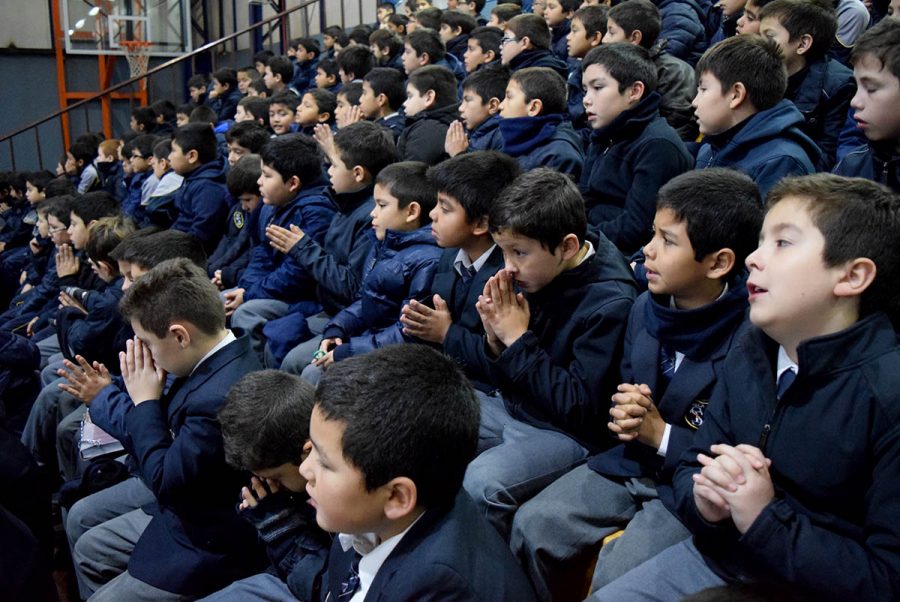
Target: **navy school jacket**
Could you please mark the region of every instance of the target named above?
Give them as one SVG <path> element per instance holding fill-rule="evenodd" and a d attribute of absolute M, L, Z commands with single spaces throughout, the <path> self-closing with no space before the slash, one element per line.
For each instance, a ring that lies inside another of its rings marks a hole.
<path fill-rule="evenodd" d="M 897 169 L 900 164 L 900 155 L 894 150 L 895 141 L 890 140 L 883 143 L 871 143 L 865 144 L 848 153 L 834 169 L 834 174 L 850 177 L 862 177 L 888 186 L 896 192 L 900 192 L 900 174 Z"/>
<path fill-rule="evenodd" d="M 467 49 L 467 43 L 469 38 L 469 34 L 462 34 L 453 38 L 446 43 L 446 52 L 451 54 L 456 58 L 459 63 L 464 63 L 464 55 Z"/>
<path fill-rule="evenodd" d="M 696 168 L 717 167 L 728 167 L 740 170 L 754 180 L 764 198 L 775 183 L 785 176 L 813 174 L 821 152 L 816 145 L 800 128 L 804 122 L 803 116 L 789 100 L 782 100 L 772 108 L 761 111 L 748 118 L 738 132 L 723 143 L 718 142 L 715 135 L 707 137 L 697 153 Z"/>
<path fill-rule="evenodd" d="M 0 230 L 0 242 L 5 243 L 6 249 L 27 245 L 31 237 L 34 223 L 27 223 L 25 220 L 26 215 L 30 212 L 31 208 L 27 200 L 18 202 L 13 202 L 10 208 L 3 216 L 5 222 Z"/>
<path fill-rule="evenodd" d="M 495 359 L 490 356 L 484 343 L 467 354 L 466 364 L 477 366 L 493 386 L 501 391 L 509 412 L 517 419 L 538 427 L 562 432 L 576 439 L 582 445 L 593 451 L 612 446 L 613 442 L 607 435 L 608 401 L 621 381 L 619 372 L 627 317 L 636 296 L 636 289 L 631 273 L 620 252 L 602 236 L 594 244 L 596 253 L 577 267 L 563 273 L 537 293 L 526 293 L 531 313 L 529 330 Z"/>
<path fill-rule="evenodd" d="M 249 262 L 252 234 L 257 225 L 264 205 L 261 201 L 252 211 L 242 210 L 240 200 L 231 203 L 231 208 L 227 218 L 226 232 L 213 253 L 208 257 L 207 268 L 210 278 L 218 270 L 222 270 L 222 279 L 225 287 L 230 288 L 235 285 Z"/>
<path fill-rule="evenodd" d="M 682 140 L 693 142 L 697 137 L 698 131 L 694 116 L 693 108 L 691 104 L 696 93 L 695 75 L 693 67 L 684 61 L 673 56 L 665 50 L 667 43 L 663 39 L 651 49 L 651 57 L 656 67 L 658 79 L 657 90 L 661 97 L 659 112 L 678 133 Z"/>
<path fill-rule="evenodd" d="M 397 141 L 397 149 L 403 161 L 421 161 L 433 166 L 447 157 L 444 148 L 447 129 L 452 122 L 458 118 L 458 106 L 455 102 L 443 107 L 424 110 L 414 116 L 405 118 L 406 126 Z"/>
<path fill-rule="evenodd" d="M 406 118 L 402 113 L 398 112 L 388 117 L 378 119 L 375 123 L 385 128 L 391 133 L 395 142 L 397 141 L 404 130 Z"/>
<path fill-rule="evenodd" d="M 212 108 L 217 112 L 218 122 L 223 122 L 229 120 L 234 120 L 237 106 L 243 95 L 237 87 L 231 90 L 223 97 L 214 99 Z"/>
<path fill-rule="evenodd" d="M 576 181 L 580 178 L 584 161 L 581 139 L 572 127 L 564 114 L 549 114 L 532 117 L 501 118 L 499 124 L 500 135 L 502 140 L 502 151 L 516 159 L 523 171 L 541 167 L 548 167 L 572 176 Z"/>
<path fill-rule="evenodd" d="M 582 83 L 583 76 L 582 59 L 570 58 L 568 62 L 569 70 L 567 78 L 567 111 L 571 122 L 573 126 L 579 133 L 583 140 L 590 136 L 590 127 L 586 119 L 586 112 L 583 104 L 584 94 Z"/>
<path fill-rule="evenodd" d="M 505 543 L 487 522 L 465 491 L 460 490 L 448 505 L 428 509 L 407 532 L 382 564 L 368 590 L 365 599 L 371 601 L 410 602 L 459 600 L 493 602 L 529 602 L 536 599 L 524 574 Z M 352 548 L 345 552 L 336 537 L 331 549 L 322 599 L 336 601 L 341 590 L 341 583 L 346 581 L 355 552 Z"/>
<path fill-rule="evenodd" d="M 510 70 L 514 72 L 520 69 L 531 67 L 547 67 L 556 71 L 565 81 L 568 76 L 568 68 L 565 61 L 559 58 L 549 50 L 536 49 L 525 50 L 511 59 L 509 63 Z"/>
<path fill-rule="evenodd" d="M 660 11 L 661 27 L 659 38 L 668 40 L 667 50 L 672 55 L 685 61 L 691 65 L 695 65 L 707 46 L 707 40 L 705 24 L 706 14 L 699 4 L 694 0 L 654 0 Z"/>
<path fill-rule="evenodd" d="M 748 579 L 788 582 L 820 600 L 887 600 L 900 598 L 900 445 L 900 351 L 891 321 L 883 314 L 873 314 L 841 332 L 808 340 L 797 347 L 799 375 L 780 401 L 776 401 L 776 370 L 777 344 L 758 329 L 752 327 L 736 343 L 727 357 L 704 422 L 673 478 L 679 514 L 694 534 L 695 543 L 712 569 L 728 582 L 740 575 Z M 709 453 L 710 445 L 721 442 L 731 445 L 744 443 L 758 447 L 772 463 L 769 469 L 776 495 L 742 536 L 729 519 L 713 524 L 701 518 L 694 503 L 692 475 L 700 471 L 696 453 Z"/>
<path fill-rule="evenodd" d="M 290 85 L 302 94 L 309 89 L 315 87 L 315 78 L 319 60 L 317 56 L 316 58 L 300 63 L 295 63 L 294 75 Z"/>
<path fill-rule="evenodd" d="M 202 242 L 207 253 L 212 253 L 224 232 L 225 220 L 229 209 L 226 198 L 226 193 L 224 163 L 221 158 L 202 165 L 192 172 L 184 176 L 184 181 L 176 193 L 174 201 L 177 217 L 170 228 L 192 234 Z"/>
<path fill-rule="evenodd" d="M 86 315 L 76 308 L 62 308 L 57 317 L 57 330 L 61 348 L 65 356 L 72 361 L 77 353 L 94 361 L 102 362 L 113 371 L 118 372 L 118 352 L 123 350 L 112 344 L 118 332 L 127 325 L 118 310 L 118 304 L 124 293 L 122 289 L 123 278 L 119 277 L 100 290 L 91 292 L 85 301 Z"/>
<path fill-rule="evenodd" d="M 468 151 L 487 150 L 502 150 L 503 143 L 499 128 L 499 123 L 501 119 L 498 114 L 490 117 L 473 130 L 467 132 L 469 143 Z"/>
<path fill-rule="evenodd" d="M 122 213 L 129 218 L 135 219 L 139 217 L 139 209 L 141 206 L 143 184 L 153 173 L 151 169 L 144 172 L 134 173 L 123 177 L 126 188 L 126 192 L 125 197 L 122 201 L 121 206 Z"/>
<path fill-rule="evenodd" d="M 315 241 L 321 242 L 336 210 L 336 206 L 329 193 L 327 185 L 321 180 L 305 184 L 294 199 L 285 205 L 278 207 L 266 204 L 261 211 L 255 234 L 249 263 L 240 280 L 239 286 L 245 288 L 244 301 L 258 298 L 275 299 L 289 303 L 311 298 L 313 294 L 312 282 L 308 274 L 298 265 L 284 254 L 275 250 L 265 237 L 265 228 L 272 223 L 288 229 L 294 223 Z"/>
<path fill-rule="evenodd" d="M 236 492 L 247 483 L 247 475 L 225 465 L 221 430 L 216 416 L 230 387 L 245 374 L 262 368 L 246 337 L 242 335 L 204 362 L 187 378 L 176 381 L 162 399 L 146 401 L 135 407 L 127 395 L 111 395 L 114 385 L 107 386 L 92 403 L 91 414 L 97 425 L 120 440 L 136 461 L 139 476 L 155 495 L 156 503 L 144 509 L 154 517 L 139 538 L 129 561 L 128 572 L 136 578 L 166 591 L 199 597 L 220 589 L 233 581 L 258 571 L 264 564 L 264 557 L 256 542 L 255 530 L 238 516 L 234 508 Z"/>
<path fill-rule="evenodd" d="M 344 343 L 334 349 L 334 360 L 338 361 L 388 345 L 400 343 L 410 340 L 402 332 L 403 325 L 399 320 L 401 308 L 412 299 L 425 300 L 429 295 L 433 278 L 441 252 L 431 233 L 431 224 L 410 232 L 388 231 L 384 240 L 375 242 L 366 260 L 360 289 L 354 302 L 331 319 L 323 334 L 324 338 L 342 337 Z"/>
<path fill-rule="evenodd" d="M 458 82 L 462 82 L 466 78 L 467 74 L 463 60 L 459 59 L 453 54 L 448 52 L 443 59 L 434 63 L 437 66 L 442 66 L 450 70 L 456 78 Z"/>
<path fill-rule="evenodd" d="M 677 175 L 692 170 L 693 161 L 677 133 L 659 114 L 660 94 L 652 92 L 635 106 L 623 112 L 605 127 L 593 132 L 579 186 L 585 201 L 591 230 L 602 233 L 625 254 L 629 255 L 638 250 L 649 238 L 655 214 L 657 193 L 662 186 Z"/>
<path fill-rule="evenodd" d="M 566 19 L 555 27 L 551 27 L 551 50 L 555 56 L 564 62 L 569 60 L 567 37 L 571 29 L 571 23 L 570 19 Z"/>

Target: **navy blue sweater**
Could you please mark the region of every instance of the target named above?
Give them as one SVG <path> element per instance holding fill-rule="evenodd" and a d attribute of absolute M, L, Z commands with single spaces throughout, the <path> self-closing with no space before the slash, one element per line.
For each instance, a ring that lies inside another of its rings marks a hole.
<path fill-rule="evenodd" d="M 567 120 L 567 116 L 562 114 L 550 114 L 531 117 L 501 118 L 499 124 L 500 135 L 502 139 L 502 151 L 515 158 L 523 171 L 541 167 L 551 167 L 562 173 L 571 175 L 576 180 L 581 176 L 584 160 L 584 156 L 580 138 Z"/>
<path fill-rule="evenodd" d="M 201 165 L 201 166 L 184 176 L 184 181 L 176 193 L 174 201 L 177 217 L 171 227 L 172 229 L 190 233 L 200 240 L 208 254 L 213 251 L 224 233 L 225 221 L 229 208 L 227 202 L 227 190 L 225 184 L 224 162 L 220 159 Z"/>

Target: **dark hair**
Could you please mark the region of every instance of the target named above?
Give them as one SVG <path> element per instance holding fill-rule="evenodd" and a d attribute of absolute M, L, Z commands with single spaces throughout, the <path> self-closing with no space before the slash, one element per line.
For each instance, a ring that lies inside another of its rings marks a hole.
<path fill-rule="evenodd" d="M 229 90 L 235 90 L 237 87 L 237 72 L 231 68 L 221 68 L 212 74 L 214 79 L 221 85 L 229 87 Z"/>
<path fill-rule="evenodd" d="M 134 108 L 131 112 L 131 115 L 135 120 L 138 125 L 142 126 L 145 133 L 149 133 L 156 125 L 156 115 L 152 108 L 148 107 L 139 107 Z"/>
<path fill-rule="evenodd" d="M 217 113 L 210 107 L 206 105 L 201 105 L 194 108 L 190 113 L 188 122 L 194 124 L 208 125 L 217 123 L 218 119 Z"/>
<path fill-rule="evenodd" d="M 425 508 L 451 504 L 461 487 L 467 465 L 476 456 L 479 424 L 479 404 L 471 385 L 459 367 L 451 359 L 424 345 L 408 344 L 385 347 L 335 364 L 323 376 L 316 391 L 316 407 L 325 420 L 340 421 L 344 427 L 342 445 L 344 458 L 362 472 L 367 490 L 372 491 L 397 477 L 407 477 L 415 483 L 418 503 Z"/>
<path fill-rule="evenodd" d="M 40 204 L 40 208 L 49 216 L 53 216 L 61 222 L 67 228 L 70 224 L 70 215 L 72 202 L 75 198 L 71 195 L 62 195 L 49 198 Z"/>
<path fill-rule="evenodd" d="M 273 95 L 268 101 L 269 107 L 276 104 L 282 105 L 289 109 L 291 112 L 295 112 L 297 107 L 300 103 L 300 98 L 292 91 L 285 89 Z"/>
<path fill-rule="evenodd" d="M 350 38 L 347 33 L 343 31 L 335 35 L 335 45 L 340 46 L 343 50 L 343 48 L 347 48 L 350 44 Z"/>
<path fill-rule="evenodd" d="M 460 27 L 462 35 L 469 35 L 478 25 L 474 17 L 468 14 L 458 10 L 447 10 L 442 13 L 440 19 L 440 25 L 448 25 L 452 31 Z"/>
<path fill-rule="evenodd" d="M 110 251 L 109 255 L 111 260 L 116 261 L 130 261 L 124 257 L 129 253 L 134 243 L 143 238 L 159 232 L 162 230 L 159 226 L 149 226 L 139 230 L 135 230 L 126 235 L 116 247 Z M 140 266 L 144 265 L 139 263 Z"/>
<path fill-rule="evenodd" d="M 476 15 L 481 13 L 484 8 L 486 4 L 486 0 L 460 0 L 462 4 L 468 5 L 469 4 L 474 4 L 475 6 L 474 11 Z"/>
<path fill-rule="evenodd" d="M 376 8 L 378 9 L 382 9 L 389 10 L 392 15 L 395 11 L 395 6 L 390 2 L 384 1 L 386 2 L 380 2 L 378 3 Z"/>
<path fill-rule="evenodd" d="M 453 73 L 445 67 L 433 65 L 418 68 L 408 77 L 408 84 L 413 86 L 420 94 L 424 94 L 429 90 L 433 90 L 435 94 L 434 108 L 440 108 L 457 103 L 457 82 Z"/>
<path fill-rule="evenodd" d="M 442 10 L 434 6 L 415 11 L 415 19 L 419 25 L 423 28 L 431 29 L 436 31 L 440 29 L 441 22 Z M 416 28 L 417 31 L 420 28 Z"/>
<path fill-rule="evenodd" d="M 320 44 L 316 39 L 308 37 L 304 37 L 295 40 L 292 45 L 295 49 L 302 46 L 307 53 L 313 53 L 317 56 L 320 54 L 321 50 Z"/>
<path fill-rule="evenodd" d="M 386 29 L 378 29 L 371 33 L 369 37 L 369 45 L 377 47 L 383 51 L 386 51 L 389 57 L 393 57 L 402 52 L 403 48 L 403 43 L 398 36 Z"/>
<path fill-rule="evenodd" d="M 266 128 L 255 121 L 244 121 L 239 123 L 235 123 L 225 134 L 226 141 L 230 143 L 234 142 L 246 149 L 251 153 L 258 153 L 262 147 L 269 141 L 270 135 Z"/>
<path fill-rule="evenodd" d="M 417 29 L 407 35 L 405 42 L 414 50 L 415 54 L 419 57 L 424 54 L 427 54 L 429 58 L 428 62 L 430 66 L 439 62 L 445 58 L 446 52 L 444 45 L 436 31 L 429 29 Z"/>
<path fill-rule="evenodd" d="M 780 49 L 776 43 L 758 36 L 745 36 L 741 35 L 725 39 L 703 53 L 696 66 L 697 80 L 703 73 L 710 73 L 720 82 L 723 94 L 736 83 L 741 82 L 746 89 L 750 103 L 759 111 L 765 110 L 774 106 L 783 98 L 787 85 L 787 75 Z"/>
<path fill-rule="evenodd" d="M 84 249 L 88 257 L 96 264 L 103 262 L 107 263 L 115 273 L 118 273 L 116 261 L 111 255 L 113 251 L 134 229 L 134 223 L 120 215 L 99 218 L 88 230 L 88 237 Z"/>
<path fill-rule="evenodd" d="M 398 13 L 394 13 L 388 18 L 388 23 L 397 27 L 402 27 L 403 32 L 405 33 L 409 20 L 408 16 Z"/>
<path fill-rule="evenodd" d="M 854 66 L 867 55 L 876 59 L 896 78 L 900 79 L 900 21 L 896 18 L 885 18 L 860 36 L 850 56 L 850 62 Z"/>
<path fill-rule="evenodd" d="M 322 178 L 323 157 L 318 145 L 311 137 L 301 134 L 286 134 L 270 140 L 260 151 L 263 164 L 279 173 L 285 182 L 296 175 L 304 186 L 316 181 Z"/>
<path fill-rule="evenodd" d="M 820 59 L 825 56 L 834 41 L 837 30 L 837 19 L 833 8 L 827 7 L 821 3 L 808 0 L 775 0 L 761 9 L 759 16 L 760 21 L 766 18 L 775 18 L 789 34 L 789 41 L 795 41 L 803 35 L 807 34 L 812 37 L 812 43 L 808 51 L 805 55 L 807 61 L 812 61 Z"/>
<path fill-rule="evenodd" d="M 384 128 L 370 121 L 361 121 L 346 126 L 337 131 L 334 136 L 334 144 L 342 162 L 350 169 L 358 165 L 363 167 L 373 179 L 387 166 L 400 160 L 392 135 Z"/>
<path fill-rule="evenodd" d="M 496 58 L 500 57 L 501 47 L 501 42 L 503 35 L 502 29 L 493 27 L 486 26 L 479 27 L 471 32 L 470 39 L 476 41 L 484 54 L 492 50 Z"/>
<path fill-rule="evenodd" d="M 254 54 L 253 57 L 254 64 L 256 63 L 260 63 L 264 65 L 268 64 L 268 60 L 275 56 L 271 50 L 264 49 Z"/>
<path fill-rule="evenodd" d="M 81 219 L 87 225 L 92 221 L 105 217 L 111 217 L 119 214 L 119 206 L 115 198 L 109 193 L 105 191 L 96 191 L 86 193 L 76 197 L 71 204 L 70 211 Z"/>
<path fill-rule="evenodd" d="M 581 4 L 581 0 L 558 0 L 561 7 L 565 13 L 574 13 L 578 9 Z"/>
<path fill-rule="evenodd" d="M 153 147 L 153 156 L 158 160 L 163 159 L 167 159 L 172 150 L 171 145 L 171 138 L 160 138 Z"/>
<path fill-rule="evenodd" d="M 784 178 L 770 190 L 766 208 L 770 209 L 787 197 L 804 199 L 809 216 L 825 240 L 823 259 L 826 265 L 832 267 L 864 256 L 875 263 L 877 274 L 874 281 L 863 293 L 860 302 L 860 316 L 880 311 L 887 312 L 896 323 L 900 316 L 900 289 L 896 286 L 900 277 L 900 219 L 900 197 L 888 188 L 866 179 L 840 177 L 825 172 L 807 176 Z"/>
<path fill-rule="evenodd" d="M 443 193 L 451 197 L 461 205 L 465 212 L 467 222 L 473 223 L 489 214 L 491 206 L 504 188 L 514 181 L 521 171 L 516 160 L 503 153 L 496 151 L 476 151 L 460 154 L 428 169 L 427 175 L 439 193 Z"/>
<path fill-rule="evenodd" d="M 164 261 L 176 258 L 185 258 L 206 271 L 207 257 L 202 244 L 196 237 L 188 233 L 170 229 L 153 233 L 130 242 L 128 249 L 118 259 L 132 263 L 146 269 L 150 269 Z"/>
<path fill-rule="evenodd" d="M 172 101 L 165 99 L 164 99 L 153 102 L 150 106 L 158 118 L 158 117 L 162 117 L 164 122 L 173 120 L 176 116 L 176 107 Z"/>
<path fill-rule="evenodd" d="M 123 156 L 130 159 L 134 150 L 138 150 L 143 158 L 148 159 L 153 154 L 153 149 L 160 137 L 150 134 L 141 134 L 131 140 L 123 145 L 122 150 Z"/>
<path fill-rule="evenodd" d="M 293 74 L 293 65 L 289 58 L 285 56 L 274 56 L 268 60 L 266 65 L 271 71 L 273 76 L 280 76 L 282 83 L 286 86 L 290 84 Z"/>
<path fill-rule="evenodd" d="M 74 194 L 76 192 L 76 188 L 70 179 L 65 176 L 60 176 L 54 178 L 47 183 L 44 190 L 46 198 L 50 198 Z"/>
<path fill-rule="evenodd" d="M 389 165 L 382 170 L 375 179 L 377 184 L 389 190 L 390 194 L 398 199 L 399 208 L 405 208 L 412 202 L 418 202 L 421 208 L 421 224 L 431 223 L 427 214 L 435 207 L 437 199 L 437 192 L 432 182 L 425 176 L 429 166 L 425 163 L 417 161 L 404 161 Z"/>
<path fill-rule="evenodd" d="M 203 73 L 195 74 L 188 79 L 187 84 L 188 88 L 202 88 L 205 94 L 210 81 L 208 75 Z"/>
<path fill-rule="evenodd" d="M 49 183 L 58 176 L 47 170 L 31 172 L 26 175 L 26 181 L 32 184 L 38 191 L 46 193 L 46 189 Z"/>
<path fill-rule="evenodd" d="M 358 106 L 363 90 L 361 82 L 349 82 L 351 83 L 344 84 L 338 92 L 335 97 L 344 96 L 348 103 L 353 106 Z"/>
<path fill-rule="evenodd" d="M 252 79 L 249 84 L 249 88 L 257 92 L 257 94 L 269 94 L 271 93 L 264 81 L 261 77 L 260 78 Z"/>
<path fill-rule="evenodd" d="M 657 69 L 648 52 L 645 48 L 627 43 L 602 44 L 592 49 L 586 54 L 582 64 L 583 72 L 591 65 L 600 65 L 609 73 L 610 77 L 618 82 L 618 89 L 621 94 L 630 86 L 639 81 L 644 84 L 644 97 L 657 89 Z M 629 2 L 636 2 L 641 0 L 629 0 Z"/>
<path fill-rule="evenodd" d="M 244 111 L 248 113 L 256 120 L 267 120 L 268 116 L 268 109 L 269 103 L 268 99 L 255 96 L 248 96 L 243 98 L 238 102 L 238 106 L 243 107 Z"/>
<path fill-rule="evenodd" d="M 608 15 L 610 10 L 606 5 L 595 5 L 591 6 L 586 6 L 577 10 L 573 15 L 573 19 L 577 18 L 584 26 L 586 37 L 590 38 L 598 33 L 602 36 L 606 34 L 607 28 Z"/>
<path fill-rule="evenodd" d="M 363 24 L 357 26 L 351 30 L 348 36 L 350 40 L 356 43 L 356 45 L 367 46 L 368 44 L 368 39 L 373 30 L 370 26 Z"/>
<path fill-rule="evenodd" d="M 518 41 L 526 37 L 530 40 L 532 47 L 539 49 L 549 49 L 551 41 L 551 33 L 544 19 L 533 13 L 520 14 L 511 19 L 507 24 L 507 29 L 513 33 Z"/>
<path fill-rule="evenodd" d="M 192 102 L 188 102 L 177 106 L 176 111 L 176 118 L 178 114 L 187 115 L 189 117 L 192 111 L 198 106 Z"/>
<path fill-rule="evenodd" d="M 179 146 L 185 154 L 193 150 L 198 151 L 198 159 L 200 164 L 204 164 L 215 160 L 218 156 L 217 144 L 215 134 L 211 126 L 207 123 L 189 123 L 185 125 L 177 128 L 173 136 L 173 142 Z"/>
<path fill-rule="evenodd" d="M 630 36 L 635 31 L 640 31 L 642 35 L 640 45 L 649 50 L 655 43 L 659 35 L 661 27 L 661 17 L 658 7 L 648 0 L 630 0 L 621 3 L 609 9 L 607 18 L 614 20 L 617 25 L 622 28 L 626 36 Z"/>
<path fill-rule="evenodd" d="M 261 174 L 261 160 L 259 155 L 255 154 L 249 154 L 241 157 L 231 168 L 228 173 L 226 182 L 229 193 L 235 198 L 248 193 L 259 196 L 260 192 L 259 186 L 257 183 Z"/>
<path fill-rule="evenodd" d="M 722 167 L 689 171 L 672 179 L 659 190 L 656 210 L 670 209 L 677 220 L 685 223 L 687 234 L 697 261 L 723 248 L 730 248 L 735 253 L 735 268 L 727 277 L 743 272 L 744 260 L 758 245 L 760 230 L 764 215 L 763 206 L 757 186 L 748 176 L 735 170 Z"/>
<path fill-rule="evenodd" d="M 527 102 L 537 99 L 541 100 L 542 104 L 541 114 L 565 113 L 567 98 L 566 83 L 556 71 L 548 67 L 528 67 L 512 73 L 509 81 L 515 81 L 521 88 Z"/>
<path fill-rule="evenodd" d="M 587 222 L 584 201 L 576 185 L 567 176 L 549 168 L 537 168 L 519 175 L 499 196 L 489 211 L 489 226 L 492 233 L 507 230 L 519 235 L 536 240 L 553 254 L 568 234 L 575 234 L 582 244 L 587 230 Z"/>
<path fill-rule="evenodd" d="M 299 377 L 276 370 L 261 370 L 249 373 L 234 384 L 228 392 L 225 403 L 218 412 L 218 420 L 221 426 L 226 462 L 234 468 L 251 472 L 263 469 L 275 468 L 284 464 L 300 465 L 303 444 L 309 439 L 309 426 L 314 400 L 315 388 Z"/>
<path fill-rule="evenodd" d="M 404 80 L 401 74 L 396 69 L 384 67 L 380 67 L 372 70 L 365 76 L 364 82 L 368 83 L 376 97 L 382 94 L 386 96 L 390 108 L 396 110 L 403 104 L 405 97 L 405 89 Z"/>
<path fill-rule="evenodd" d="M 363 78 L 375 65 L 375 58 L 368 46 L 356 45 L 344 49 L 338 54 L 337 59 L 339 69 L 343 71 L 345 75 L 352 75 L 354 80 Z"/>
<path fill-rule="evenodd" d="M 508 24 L 512 19 L 522 14 L 522 9 L 521 5 L 509 2 L 504 2 L 506 3 L 496 5 L 491 11 L 491 15 L 495 15 L 500 23 L 504 23 Z"/>
<path fill-rule="evenodd" d="M 498 68 L 480 69 L 467 77 L 463 82 L 462 86 L 463 92 L 470 90 L 479 96 L 485 105 L 492 97 L 502 101 L 505 96 L 505 91 L 510 79 L 510 72 L 508 68 L 504 67 L 496 67 Z"/>
<path fill-rule="evenodd" d="M 331 25 L 326 27 L 323 31 L 323 35 L 328 36 L 335 38 L 344 32 L 343 31 L 342 27 L 337 25 Z"/>
<path fill-rule="evenodd" d="M 317 66 L 317 70 L 321 70 L 328 76 L 338 76 L 338 65 L 336 60 L 332 59 L 323 59 L 319 61 Z"/>
<path fill-rule="evenodd" d="M 96 138 L 90 136 L 79 136 L 69 148 L 69 153 L 78 161 L 83 161 L 85 165 L 91 164 L 98 154 L 99 142 Z"/>
<path fill-rule="evenodd" d="M 186 322 L 192 324 L 200 331 L 208 335 L 215 335 L 225 328 L 225 311 L 217 289 L 204 271 L 186 258 L 165 260 L 151 269 L 126 290 L 119 304 L 119 310 L 126 321 L 134 320 L 156 337 L 163 339 L 167 337 L 169 327 L 175 322 Z"/>
<path fill-rule="evenodd" d="M 337 98 L 335 94 L 325 89 L 311 88 L 304 93 L 311 95 L 315 101 L 319 114 L 327 113 L 330 115 L 329 122 L 330 123 L 334 121 L 334 115 L 337 103 Z"/>

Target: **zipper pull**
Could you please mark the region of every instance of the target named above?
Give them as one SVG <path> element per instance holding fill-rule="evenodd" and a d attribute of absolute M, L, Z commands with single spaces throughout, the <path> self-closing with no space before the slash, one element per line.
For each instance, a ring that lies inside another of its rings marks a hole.
<path fill-rule="evenodd" d="M 768 437 L 771 431 L 771 427 L 770 423 L 766 423 L 763 428 L 759 441 L 758 447 L 764 451 Z"/>

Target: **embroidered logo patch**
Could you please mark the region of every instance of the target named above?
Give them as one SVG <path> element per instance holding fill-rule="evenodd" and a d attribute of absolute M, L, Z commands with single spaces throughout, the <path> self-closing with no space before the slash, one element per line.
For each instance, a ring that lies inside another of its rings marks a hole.
<path fill-rule="evenodd" d="M 235 211 L 233 214 L 233 222 L 235 226 L 239 230 L 243 228 L 245 222 L 243 212 L 239 211 Z"/>
<path fill-rule="evenodd" d="M 693 429 L 698 429 L 702 426 L 704 413 L 707 406 L 708 406 L 709 400 L 696 399 L 691 405 L 684 417 L 686 423 Z"/>

